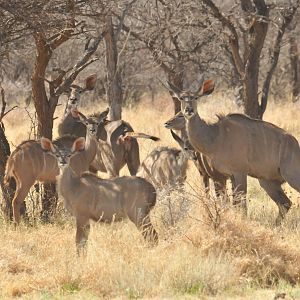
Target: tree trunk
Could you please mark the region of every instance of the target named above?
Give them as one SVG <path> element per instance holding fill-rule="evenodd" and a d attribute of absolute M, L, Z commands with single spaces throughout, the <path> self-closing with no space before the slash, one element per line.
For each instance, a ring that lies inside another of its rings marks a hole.
<path fill-rule="evenodd" d="M 168 81 L 177 87 L 179 90 L 183 90 L 183 76 L 182 72 L 179 72 L 175 73 L 168 73 Z M 181 112 L 181 104 L 179 100 L 175 97 L 172 97 L 173 102 L 174 106 L 174 114 L 177 114 L 180 110 Z"/>
<path fill-rule="evenodd" d="M 36 51 L 36 59 L 35 66 L 33 71 L 32 80 L 32 95 L 38 119 L 38 137 L 46 137 L 52 140 L 53 119 L 54 111 L 51 107 L 46 93 L 45 83 L 46 69 L 48 65 L 50 59 L 52 55 L 52 51 L 47 44 L 46 39 L 40 34 L 35 35 Z"/>
<path fill-rule="evenodd" d="M 106 47 L 106 54 L 107 76 L 107 97 L 109 105 L 110 111 L 110 120 L 120 120 L 122 111 L 122 80 L 119 66 L 118 65 L 118 53 L 117 44 L 116 40 L 111 16 L 106 16 L 106 31 L 104 36 Z"/>
<path fill-rule="evenodd" d="M 9 185 L 5 185 L 3 181 L 4 176 L 5 172 L 5 168 L 7 160 L 10 155 L 10 147 L 6 137 L 5 134 L 3 125 L 1 125 L 0 128 L 0 158 L 1 156 L 0 165 L 0 182 L 2 193 L 3 198 L 2 205 L 2 210 L 4 215 L 7 220 L 7 221 L 12 220 L 12 207 L 11 202 L 13 198 L 15 191 L 15 183 L 14 179 L 9 180 Z"/>
<path fill-rule="evenodd" d="M 46 137 L 52 140 L 53 121 L 53 117 L 55 110 L 55 106 L 51 105 L 46 93 L 45 83 L 46 69 L 48 65 L 50 59 L 52 55 L 52 51 L 49 47 L 47 43 L 45 38 L 40 34 L 35 34 L 36 52 L 36 59 L 35 66 L 33 71 L 32 80 L 32 94 L 37 115 L 38 121 L 38 131 L 37 129 L 38 138 L 42 137 Z M 42 200 L 42 217 L 44 221 L 48 221 L 49 216 L 55 211 L 54 207 L 56 206 L 57 200 L 57 196 L 55 186 L 54 184 L 44 184 L 44 189 L 42 189 L 44 192 L 41 198 Z"/>
<path fill-rule="evenodd" d="M 245 73 L 243 81 L 244 93 L 244 112 L 248 115 L 253 118 L 262 118 L 259 101 L 258 94 L 259 70 L 260 66 L 260 57 L 261 53 L 267 33 L 268 29 L 268 22 L 262 20 L 261 16 L 256 16 L 256 19 L 252 23 L 249 29 L 249 43 L 247 51 L 248 55 L 247 59 L 245 62 Z M 261 10 L 260 14 L 267 18 L 269 14 L 268 9 L 263 1 L 261 1 Z"/>
<path fill-rule="evenodd" d="M 292 80 L 292 102 L 295 102 L 299 100 L 300 88 L 300 72 L 299 67 L 300 67 L 297 43 L 294 36 L 291 36 L 289 40 L 290 47 L 289 51 L 290 55 L 291 68 Z"/>
<path fill-rule="evenodd" d="M 50 221 L 53 216 L 55 215 L 57 203 L 58 201 L 58 196 L 56 190 L 56 184 L 54 183 L 45 183 L 43 184 L 42 193 L 42 206 L 41 217 L 42 221 L 46 223 Z"/>
<path fill-rule="evenodd" d="M 258 79 L 259 71 L 258 66 L 254 63 L 249 69 L 247 73 L 243 82 L 244 100 L 244 113 L 253 118 L 258 118 L 260 110 L 260 108 L 258 100 Z"/>

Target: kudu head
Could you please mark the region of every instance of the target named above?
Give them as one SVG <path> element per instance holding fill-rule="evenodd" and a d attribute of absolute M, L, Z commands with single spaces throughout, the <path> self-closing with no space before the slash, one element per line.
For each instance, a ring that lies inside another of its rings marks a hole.
<path fill-rule="evenodd" d="M 85 125 L 87 132 L 91 137 L 96 137 L 97 135 L 98 127 L 106 122 L 106 119 L 109 112 L 109 108 L 106 109 L 106 110 L 102 112 L 96 117 L 90 116 L 92 117 L 87 117 L 76 109 L 72 109 L 71 112 L 73 117 L 79 120 L 77 121 L 80 122 Z"/>
<path fill-rule="evenodd" d="M 186 91 L 180 91 L 176 86 L 169 82 L 167 82 L 167 87 L 172 95 L 174 97 L 178 99 L 181 103 L 181 110 L 183 114 L 186 119 L 190 119 L 191 118 L 197 114 L 197 100 L 201 97 L 207 95 L 208 95 L 213 92 L 214 88 L 214 84 L 213 80 L 206 80 L 198 91 L 194 92 Z"/>
<path fill-rule="evenodd" d="M 182 112 L 181 111 L 164 123 L 165 128 L 170 129 L 177 130 L 181 130 L 185 128 L 185 121 L 186 123 L 184 116 Z"/>
<path fill-rule="evenodd" d="M 72 108 L 76 108 L 78 107 L 80 103 L 80 99 L 82 94 L 87 91 L 93 90 L 95 86 L 97 78 L 95 74 L 88 76 L 85 80 L 85 82 L 84 87 L 77 85 L 73 84 L 71 85 L 69 90 L 68 91 L 68 97 L 67 104 L 65 110 L 65 115 L 69 113 L 70 112 Z"/>
<path fill-rule="evenodd" d="M 71 148 L 59 147 L 57 145 L 53 144 L 51 140 L 47 138 L 42 137 L 40 142 L 42 148 L 45 152 L 50 154 L 56 158 L 58 163 L 59 168 L 62 169 L 67 166 L 70 162 L 71 158 L 77 153 L 85 150 L 85 138 L 81 137 L 77 138 L 74 142 Z"/>
<path fill-rule="evenodd" d="M 197 157 L 194 149 L 191 145 L 188 140 L 184 141 L 171 129 L 171 132 L 172 136 L 177 143 L 178 143 L 182 150 L 184 155 L 189 159 L 195 161 L 197 160 Z"/>

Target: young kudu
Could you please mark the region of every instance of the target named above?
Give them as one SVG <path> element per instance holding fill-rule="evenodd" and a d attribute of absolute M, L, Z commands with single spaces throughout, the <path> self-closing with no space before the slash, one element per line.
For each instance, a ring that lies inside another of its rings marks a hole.
<path fill-rule="evenodd" d="M 274 201 L 278 205 L 279 213 L 275 223 L 279 225 L 291 206 L 291 202 L 284 192 L 281 186 L 284 182 L 288 182 L 293 188 L 300 192 L 300 148 L 297 139 L 282 129 L 270 123 L 260 120 L 253 119 L 245 115 L 239 114 L 230 114 L 223 117 L 219 115 L 219 121 L 213 124 L 209 124 L 199 116 L 197 109 L 197 102 L 200 97 L 210 94 L 214 88 L 214 82 L 211 80 L 206 80 L 198 92 L 194 93 L 187 91 L 180 91 L 176 87 L 169 83 L 168 84 L 170 90 L 177 99 L 181 101 L 182 112 L 186 120 L 186 127 L 189 140 L 193 147 L 207 157 L 210 165 L 221 173 L 231 177 L 236 191 L 246 194 L 247 188 L 247 175 L 257 178 L 261 186 Z M 246 201 L 243 206 L 245 213 L 247 208 Z"/>
<path fill-rule="evenodd" d="M 86 173 L 79 175 L 74 171 L 72 161 L 78 154 L 85 151 L 85 139 L 81 137 L 75 140 L 71 149 L 63 151 L 48 139 L 44 138 L 41 139 L 41 147 L 56 158 L 60 169 L 60 174 L 58 177 L 58 192 L 64 199 L 65 207 L 76 219 L 76 243 L 78 251 L 86 244 L 88 237 L 90 226 L 90 220 L 98 222 L 110 222 L 119 221 L 127 217 L 141 230 L 145 239 L 153 242 L 157 242 L 158 238 L 157 234 L 150 220 L 149 214 L 156 202 L 156 192 L 154 187 L 149 182 L 142 178 L 126 176 L 108 180 L 102 179 L 90 173 Z"/>
<path fill-rule="evenodd" d="M 89 75 L 85 80 L 84 87 L 77 85 L 71 85 L 70 88 L 62 122 L 58 126 L 58 133 L 60 137 L 66 134 L 72 134 L 76 130 L 74 135 L 81 136 L 85 136 L 86 132 L 86 127 L 82 124 L 74 122 L 73 123 L 74 117 L 71 110 L 76 110 L 80 106 L 81 98 L 82 94 L 86 92 L 94 89 L 96 83 L 96 79 L 97 79 L 96 75 Z"/>
<path fill-rule="evenodd" d="M 99 150 L 97 153 L 95 160 L 91 166 L 94 171 L 99 171 L 108 173 L 110 177 L 118 177 L 121 169 L 127 164 L 129 171 L 131 175 L 136 175 L 140 163 L 139 150 L 139 146 L 136 139 L 139 138 L 144 138 L 158 141 L 159 138 L 142 133 L 134 132 L 130 124 L 122 120 L 114 121 L 107 121 L 107 120 L 99 125 L 97 133 Z M 80 137 L 84 136 L 85 132 L 75 116 L 70 113 L 68 117 L 63 120 L 60 125 L 60 133 L 67 133 Z"/>
<path fill-rule="evenodd" d="M 6 165 L 5 182 L 8 182 L 9 178 L 12 177 L 16 180 L 16 191 L 12 202 L 14 221 L 19 224 L 20 221 L 20 208 L 31 187 L 35 181 L 48 182 L 55 182 L 56 177 L 59 173 L 58 165 L 54 157 L 44 152 L 39 141 L 29 140 L 22 143 L 13 151 L 8 160 Z M 74 171 L 78 174 L 88 170 L 90 165 L 95 157 L 97 149 L 96 130 L 102 120 L 86 119 L 83 125 L 87 128 L 86 133 L 86 151 L 83 152 L 77 155 L 72 161 Z M 52 142 L 61 149 L 71 149 L 71 148 L 76 137 L 68 135 L 66 135 Z"/>
<path fill-rule="evenodd" d="M 171 130 L 171 133 L 173 137 L 180 146 L 181 150 L 176 148 L 166 147 L 159 147 L 154 149 L 145 159 L 141 164 L 137 175 L 146 179 L 152 183 L 158 188 L 162 188 L 168 186 L 172 186 L 181 185 L 186 179 L 186 173 L 188 165 L 188 159 L 195 160 L 197 159 L 195 153 L 193 149 L 188 149 L 180 137 Z"/>
<path fill-rule="evenodd" d="M 218 196 L 222 195 L 226 195 L 226 183 L 227 177 L 219 172 L 215 169 L 210 166 L 207 157 L 200 152 L 196 152 L 196 156 L 197 158 L 194 163 L 202 178 L 204 186 L 207 192 L 209 192 L 209 179 L 210 177 L 213 181 L 216 195 Z M 167 129 L 180 130 L 180 131 L 185 130 L 186 121 L 182 112 L 180 111 L 173 117 L 166 121 L 164 125 Z M 194 149 L 188 140 L 184 142 L 186 147 L 190 149 Z"/>

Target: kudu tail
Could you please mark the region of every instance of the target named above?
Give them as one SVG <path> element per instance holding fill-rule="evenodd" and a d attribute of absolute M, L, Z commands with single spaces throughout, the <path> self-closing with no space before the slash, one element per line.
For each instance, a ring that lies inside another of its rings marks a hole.
<path fill-rule="evenodd" d="M 135 132 L 126 132 L 123 136 L 123 138 L 124 140 L 132 138 L 139 138 L 150 139 L 154 141 L 159 141 L 160 139 L 160 138 L 153 136 L 143 133 Z"/>
<path fill-rule="evenodd" d="M 11 158 L 12 157 L 9 157 L 6 164 L 5 173 L 3 180 L 3 183 L 6 185 L 10 184 L 9 183 L 10 178 L 13 177 L 13 162 Z"/>

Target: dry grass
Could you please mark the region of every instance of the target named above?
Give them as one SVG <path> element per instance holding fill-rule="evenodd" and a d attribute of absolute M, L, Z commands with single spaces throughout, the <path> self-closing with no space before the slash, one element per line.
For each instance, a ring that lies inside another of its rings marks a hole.
<path fill-rule="evenodd" d="M 159 194 L 159 201 L 152 214 L 152 218 L 160 236 L 159 245 L 152 248 L 144 242 L 140 234 L 129 221 L 110 225 L 93 224 L 86 257 L 76 257 L 74 238 L 75 230 L 73 219 L 67 214 L 61 213 L 55 223 L 51 225 L 36 224 L 32 227 L 23 225 L 16 229 L 11 225 L 0 224 L 0 298 L 50 299 L 141 298 L 171 299 L 176 298 L 231 299 L 273 299 L 277 292 L 287 292 L 287 299 L 300 299 L 300 274 L 299 233 L 300 229 L 299 194 L 286 187 L 294 205 L 282 227 L 275 229 L 274 224 L 277 208 L 253 180 L 249 180 L 249 218 L 244 220 L 235 212 L 219 205 L 213 197 L 206 199 L 199 183 L 199 175 L 191 164 L 188 174 L 188 179 L 184 191 L 173 191 L 169 197 L 164 191 Z M 175 145 L 168 131 L 162 125 L 172 114 L 172 106 L 164 95 L 153 104 L 145 101 L 136 109 L 124 111 L 124 119 L 129 121 L 136 130 L 159 136 L 162 141 L 157 144 L 151 141 L 140 141 L 141 155 L 142 159 L 157 145 Z M 276 106 L 271 104 L 265 119 L 281 126 L 300 138 L 300 124 L 290 104 Z M 29 136 L 30 121 L 22 109 L 11 113 L 6 119 L 7 134 L 13 146 Z M 224 101 L 222 95 L 215 95 L 199 106 L 205 117 L 214 120 L 214 113 L 225 113 L 239 110 L 228 100 Z M 83 108 L 84 113 L 91 109 Z M 210 218 L 207 209 L 212 213 Z M 62 108 L 56 114 L 61 114 Z M 129 172 L 124 169 L 123 174 Z"/>

